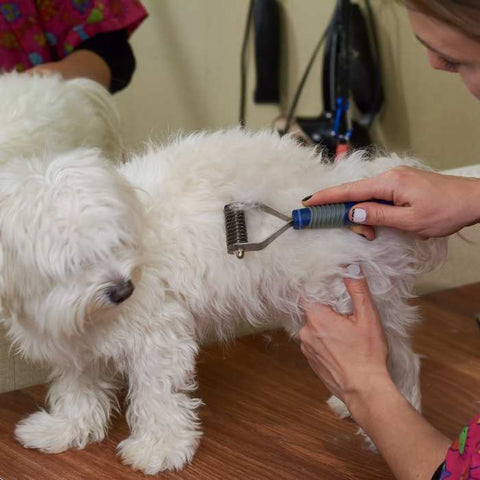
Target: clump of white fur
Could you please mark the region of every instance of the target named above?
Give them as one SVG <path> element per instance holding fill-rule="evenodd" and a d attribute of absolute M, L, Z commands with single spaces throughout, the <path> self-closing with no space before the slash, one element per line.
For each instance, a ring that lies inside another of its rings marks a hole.
<path fill-rule="evenodd" d="M 121 149 L 120 126 L 119 115 L 109 92 L 97 82 L 85 78 L 81 78 L 65 81 L 59 75 L 47 76 L 20 74 L 13 72 L 0 75 L 0 90 L 2 98 L 0 112 L 0 163 L 19 156 L 38 156 L 48 152 L 66 152 L 78 147 L 99 148 L 111 159 L 118 158 Z"/>
<path fill-rule="evenodd" d="M 154 148 L 116 169 L 104 161 L 97 151 L 81 150 L 49 159 L 11 161 L 0 169 L 0 294 L 4 310 L 2 321 L 18 350 L 31 359 L 48 362 L 53 369 L 48 412 L 35 413 L 18 424 L 15 435 L 26 446 L 53 453 L 103 439 L 115 396 L 116 376 L 123 376 L 129 385 L 127 418 L 132 434 L 118 446 L 124 462 L 149 474 L 181 468 L 193 458 L 201 434 L 197 414 L 200 400 L 193 398 L 195 361 L 198 346 L 210 331 L 222 340 L 233 335 L 240 317 L 254 325 L 281 324 L 294 337 L 303 321 L 298 303 L 300 297 L 333 305 L 340 312 L 350 312 L 351 303 L 343 282 L 345 264 L 360 263 L 382 318 L 390 348 L 389 365 L 393 378 L 404 395 L 418 409 L 420 405 L 419 362 L 410 345 L 409 329 L 419 319 L 416 310 L 408 304 L 416 276 L 438 265 L 447 253 L 445 240 L 423 240 L 389 229 L 377 229 L 377 239 L 372 243 L 344 228 L 309 231 L 288 231 L 262 252 L 248 252 L 242 261 L 226 252 L 223 206 L 234 201 L 262 202 L 286 214 L 301 206 L 299 199 L 323 187 L 372 176 L 401 165 L 418 165 L 415 161 L 393 155 L 368 159 L 363 152 L 356 152 L 334 165 L 325 163 L 310 149 L 298 146 L 292 139 L 265 132 L 249 133 L 235 130 L 197 135 L 178 140 L 164 148 Z M 261 239 L 278 227 L 279 220 L 255 211 L 247 211 L 250 241 Z M 136 291 L 122 303 L 113 303 L 106 292 L 120 280 L 134 282 Z"/>

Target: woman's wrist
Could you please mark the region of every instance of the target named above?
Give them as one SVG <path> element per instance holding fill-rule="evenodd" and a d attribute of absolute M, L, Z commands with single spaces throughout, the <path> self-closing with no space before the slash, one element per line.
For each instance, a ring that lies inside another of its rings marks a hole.
<path fill-rule="evenodd" d="M 353 419 L 364 429 L 368 429 L 367 423 L 371 420 L 373 413 L 379 411 L 380 404 L 385 405 L 385 403 L 400 401 L 406 401 L 396 387 L 387 370 L 385 372 L 372 376 L 356 388 L 352 388 L 349 392 L 345 394 L 344 400 L 348 408 Z"/>
<path fill-rule="evenodd" d="M 473 201 L 474 217 L 474 224 L 476 223 L 480 223 L 480 179 L 478 178 L 472 180 L 473 186 L 473 198 L 472 203 Z"/>
<path fill-rule="evenodd" d="M 458 189 L 459 194 L 463 196 L 464 201 L 460 203 L 463 204 L 464 226 L 473 225 L 480 222 L 480 179 L 469 177 L 453 177 L 458 179 L 462 183 Z"/>

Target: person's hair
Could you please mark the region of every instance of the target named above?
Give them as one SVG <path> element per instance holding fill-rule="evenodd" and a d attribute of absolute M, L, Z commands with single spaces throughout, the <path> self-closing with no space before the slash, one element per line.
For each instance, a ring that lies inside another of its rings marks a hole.
<path fill-rule="evenodd" d="M 433 17 L 455 28 L 463 33 L 480 41 L 480 0 L 403 0 L 403 3 L 408 7 Z"/>

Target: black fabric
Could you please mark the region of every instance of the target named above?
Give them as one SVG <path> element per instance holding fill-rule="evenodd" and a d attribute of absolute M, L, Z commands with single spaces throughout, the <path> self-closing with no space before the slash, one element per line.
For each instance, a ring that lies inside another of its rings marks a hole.
<path fill-rule="evenodd" d="M 106 62 L 110 69 L 111 77 L 110 92 L 114 93 L 126 87 L 129 83 L 135 70 L 136 64 L 133 51 L 128 41 L 128 36 L 126 30 L 118 30 L 110 32 L 100 33 L 86 40 L 79 45 L 76 50 L 82 49 L 91 51 L 97 54 Z"/>
<path fill-rule="evenodd" d="M 366 118 L 362 123 L 370 125 L 374 117 L 379 112 L 383 104 L 384 96 L 381 80 L 381 74 L 372 53 L 367 25 L 359 5 L 352 5 L 351 26 L 351 43 L 354 54 L 351 55 L 350 74 L 350 85 L 353 98 L 359 110 Z"/>
<path fill-rule="evenodd" d="M 255 0 L 253 10 L 255 33 L 255 59 L 257 79 L 254 95 L 254 101 L 258 104 L 279 103 L 280 99 L 279 85 L 280 81 L 280 14 L 277 0 Z"/>
<path fill-rule="evenodd" d="M 432 480 L 440 480 L 440 477 L 444 464 L 443 462 L 437 469 L 431 479 Z"/>

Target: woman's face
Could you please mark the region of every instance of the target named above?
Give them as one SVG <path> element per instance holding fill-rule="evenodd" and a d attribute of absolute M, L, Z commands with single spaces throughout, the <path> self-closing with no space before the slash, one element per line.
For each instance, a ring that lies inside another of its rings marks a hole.
<path fill-rule="evenodd" d="M 463 82 L 472 94 L 480 100 L 480 42 L 473 39 L 463 34 L 458 30 L 434 18 L 419 12 L 412 9 L 408 9 L 410 20 L 414 31 L 418 40 L 426 47 L 430 64 L 433 68 L 459 74 Z"/>

